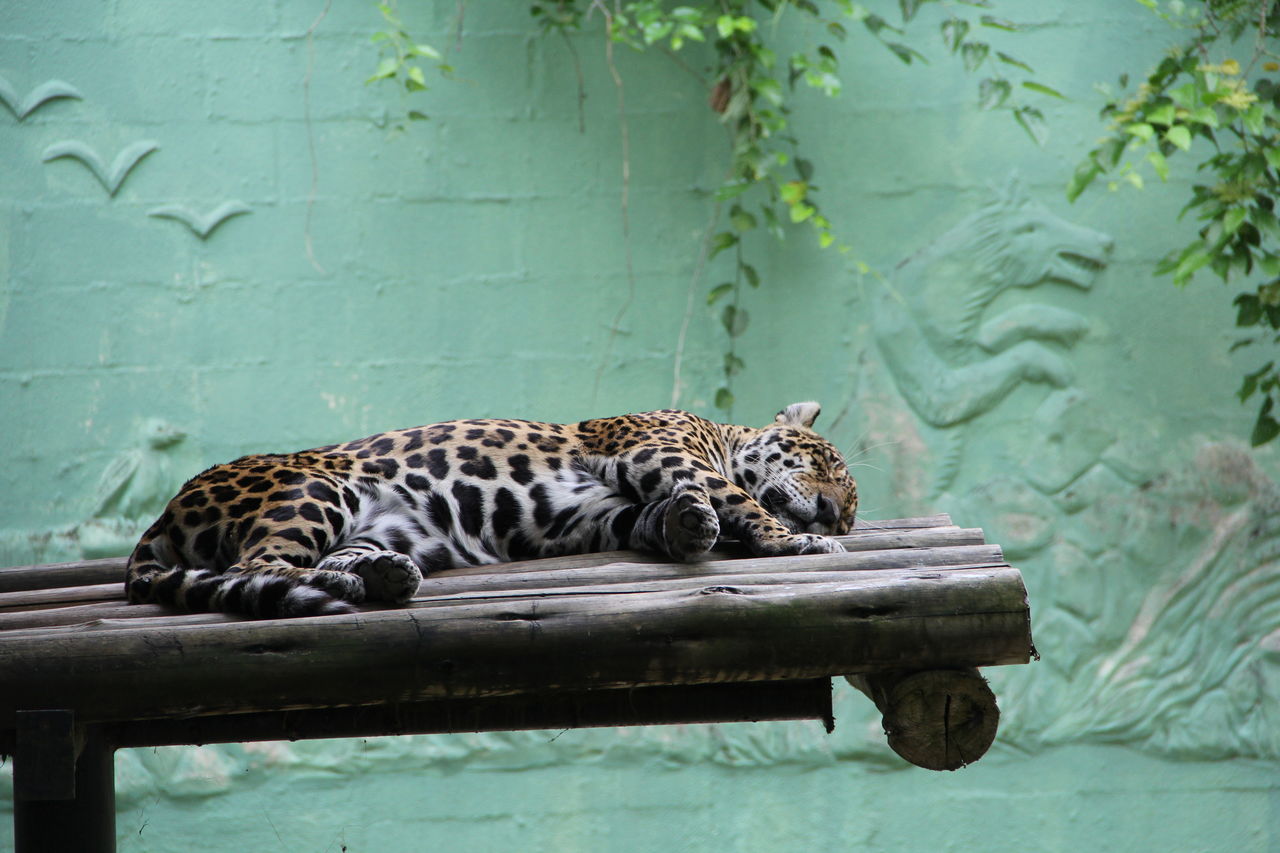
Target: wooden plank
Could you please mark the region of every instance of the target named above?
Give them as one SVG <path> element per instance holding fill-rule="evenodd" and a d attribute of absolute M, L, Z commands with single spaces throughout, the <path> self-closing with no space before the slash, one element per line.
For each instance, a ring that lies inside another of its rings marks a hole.
<path fill-rule="evenodd" d="M 542 690 L 619 688 L 637 685 L 804 679 L 867 671 L 1026 663 L 1031 653 L 1029 614 L 1022 578 L 1015 568 L 899 571 L 891 582 L 878 573 L 851 576 L 841 584 L 790 584 L 672 590 L 626 596 L 596 594 L 490 601 L 316 618 L 176 627 L 86 631 L 70 636 L 7 636 L 0 645 L 0 685 L 22 685 L 22 690 L 0 690 L 0 728 L 9 728 L 18 708 L 68 707 L 86 722 L 131 719 L 509 694 Z"/>

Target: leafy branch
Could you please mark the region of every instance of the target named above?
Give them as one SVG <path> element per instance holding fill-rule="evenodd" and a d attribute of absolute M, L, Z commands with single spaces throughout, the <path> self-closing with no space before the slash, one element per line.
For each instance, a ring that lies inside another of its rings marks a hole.
<path fill-rule="evenodd" d="M 1131 97 L 1106 104 L 1101 115 L 1109 120 L 1109 135 L 1079 164 L 1067 187 L 1067 197 L 1073 201 L 1103 175 L 1112 191 L 1124 183 L 1142 190 L 1148 168 L 1163 182 L 1170 178 L 1169 158 L 1189 154 L 1200 157 L 1197 170 L 1207 178 L 1194 186 L 1178 218 L 1192 212 L 1202 224 L 1194 238 L 1162 259 L 1154 271 L 1172 277 L 1173 283 L 1182 288 L 1206 267 L 1225 283 L 1245 286 L 1234 298 L 1237 328 L 1256 330 L 1234 342 L 1232 350 L 1257 344 L 1274 347 L 1280 340 L 1280 224 L 1275 211 L 1280 176 L 1280 82 L 1257 73 L 1280 71 L 1271 43 L 1280 22 L 1275 0 L 1212 0 L 1178 15 L 1179 6 L 1160 7 L 1155 0 L 1138 0 L 1171 23 L 1192 28 L 1192 37 L 1158 64 Z M 1237 395 L 1243 403 L 1256 396 L 1261 400 L 1250 440 L 1256 447 L 1280 436 L 1275 408 L 1280 399 L 1280 370 L 1273 359 L 1245 376 Z M 1210 59 L 1215 47 L 1237 53 L 1245 58 Z"/>
<path fill-rule="evenodd" d="M 746 245 L 759 233 L 782 239 L 796 226 L 813 233 L 819 248 L 850 252 L 820 205 L 815 163 L 804 157 L 791 125 L 791 99 L 797 89 L 811 89 L 834 99 L 843 89 L 836 46 L 859 28 L 905 65 L 927 61 L 924 54 L 904 41 L 907 26 L 931 3 L 947 11 L 939 33 L 945 47 L 971 72 L 987 71 L 979 85 L 979 107 L 989 110 L 1007 110 L 1032 139 L 1043 144 L 1047 134 L 1042 112 L 1022 99 L 1023 95 L 1062 97 L 1055 89 L 1028 78 L 1032 67 L 976 35 L 985 31 L 1017 32 L 1019 26 L 989 14 L 990 0 L 898 0 L 899 26 L 852 0 L 692 0 L 677 4 L 664 0 L 534 0 L 528 8 L 545 32 L 567 36 L 600 21 L 609 57 L 614 45 L 662 53 L 692 72 L 707 90 L 707 103 L 727 132 L 729 161 L 726 178 L 714 193 L 715 205 L 727 207 L 728 223 L 714 222 L 708 232 L 709 258 L 733 249 L 734 271 L 731 279 L 709 288 L 706 303 L 717 311 L 726 339 L 721 381 L 713 399 L 718 409 L 732 410 L 734 378 L 746 367 L 737 345 L 750 323 L 742 288 L 759 288 L 762 277 L 746 259 Z M 384 53 L 372 80 L 396 80 L 409 92 L 426 88 L 420 60 L 436 61 L 447 70 L 438 52 L 409 38 L 391 5 L 378 5 L 390 29 L 375 36 Z M 782 57 L 771 44 L 776 23 L 788 15 L 799 18 L 812 45 Z M 692 63 L 681 58 L 695 45 L 700 47 Z"/>

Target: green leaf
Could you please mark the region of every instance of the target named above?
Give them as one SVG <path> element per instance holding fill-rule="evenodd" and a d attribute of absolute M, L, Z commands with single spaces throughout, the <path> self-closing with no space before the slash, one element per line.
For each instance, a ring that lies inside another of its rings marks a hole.
<path fill-rule="evenodd" d="M 1173 124 L 1175 119 L 1175 109 L 1172 103 L 1165 103 L 1146 112 L 1146 119 L 1149 123 L 1162 125 L 1167 127 Z"/>
<path fill-rule="evenodd" d="M 789 205 L 793 205 L 802 201 L 805 197 L 808 187 L 806 182 L 802 181 L 790 181 L 779 187 L 779 195 L 785 203 Z"/>
<path fill-rule="evenodd" d="M 1165 157 L 1159 150 L 1153 150 L 1148 153 L 1147 158 L 1152 164 L 1155 171 L 1162 181 L 1167 181 L 1169 176 L 1169 168 Z"/>
<path fill-rule="evenodd" d="M 731 304 L 725 306 L 721 314 L 721 323 L 730 337 L 738 337 L 744 333 L 748 325 L 749 315 L 747 311 Z"/>
<path fill-rule="evenodd" d="M 805 221 L 814 214 L 816 209 L 814 207 L 803 202 L 798 202 L 790 207 L 790 220 L 794 223 L 799 223 Z"/>
<path fill-rule="evenodd" d="M 1245 219 L 1247 212 L 1245 208 L 1239 207 L 1232 207 L 1227 210 L 1223 217 L 1223 226 L 1224 234 L 1229 236 L 1235 234 Z"/>
<path fill-rule="evenodd" d="M 1151 124 L 1140 122 L 1135 122 L 1125 126 L 1124 130 L 1128 133 L 1140 139 L 1145 142 L 1149 142 L 1153 139 L 1155 131 Z"/>
<path fill-rule="evenodd" d="M 1273 399 L 1268 396 L 1259 411 L 1258 417 L 1251 435 L 1251 444 L 1255 447 L 1268 443 L 1280 435 L 1280 423 L 1270 414 L 1273 404 Z"/>
<path fill-rule="evenodd" d="M 713 258 L 724 250 L 732 247 L 738 243 L 738 236 L 730 232 L 719 232 L 713 239 L 709 258 Z"/>
<path fill-rule="evenodd" d="M 885 46 L 889 49 L 905 64 L 911 64 L 914 59 L 918 59 L 927 64 L 927 59 L 917 51 L 904 44 L 895 42 L 884 42 Z"/>
<path fill-rule="evenodd" d="M 983 15 L 979 22 L 984 26 L 1010 32 L 1015 32 L 1019 29 L 1017 25 L 1009 21 L 996 18 L 990 15 Z"/>
<path fill-rule="evenodd" d="M 1067 100 L 1066 96 L 1049 86 L 1031 81 L 1024 81 L 1021 85 L 1027 89 L 1045 95 L 1064 100 Z"/>
<path fill-rule="evenodd" d="M 1261 105 L 1254 104 L 1251 108 L 1244 112 L 1241 117 L 1246 130 L 1250 133 L 1256 135 L 1262 135 L 1265 131 L 1265 114 Z"/>
<path fill-rule="evenodd" d="M 941 28 L 943 41 L 947 48 L 954 54 L 959 49 L 970 27 L 969 23 L 963 19 L 952 17 L 942 23 Z"/>
<path fill-rule="evenodd" d="M 745 193 L 753 184 L 748 181 L 735 181 L 721 185 L 716 191 L 715 195 L 716 201 L 729 201 Z"/>
<path fill-rule="evenodd" d="M 1209 106 L 1200 106 L 1196 108 L 1189 110 L 1188 120 L 1200 124 L 1216 129 L 1220 127 L 1220 122 L 1216 110 Z"/>
<path fill-rule="evenodd" d="M 1092 161 L 1085 161 L 1078 165 L 1069 182 L 1066 191 L 1068 202 L 1074 202 L 1085 189 L 1094 181 L 1101 171 Z"/>
<path fill-rule="evenodd" d="M 1037 109 L 1023 106 L 1014 110 L 1015 119 L 1037 145 L 1043 146 L 1048 138 L 1048 130 L 1043 118 L 1043 114 Z"/>
<path fill-rule="evenodd" d="M 1189 82 L 1168 91 L 1169 96 L 1179 107 L 1190 110 L 1200 105 L 1198 103 L 1197 85 L 1193 82 Z"/>
<path fill-rule="evenodd" d="M 724 282 L 714 287 L 708 292 L 707 301 L 707 305 L 712 305 L 721 298 L 733 290 L 734 285 L 733 282 Z"/>
<path fill-rule="evenodd" d="M 1034 73 L 1034 70 L 1027 64 L 1003 52 L 997 52 L 996 55 L 999 60 L 1004 63 L 1018 68 L 1030 73 Z"/>
<path fill-rule="evenodd" d="M 734 403 L 734 396 L 730 390 L 726 387 L 721 387 L 716 392 L 714 402 L 716 408 L 727 411 L 731 409 Z"/>
<path fill-rule="evenodd" d="M 1280 147 L 1274 146 L 1269 146 L 1263 149 L 1263 153 L 1269 166 L 1276 171 L 1280 171 Z"/>
<path fill-rule="evenodd" d="M 442 58 L 440 53 L 435 49 L 429 45 L 423 44 L 415 44 L 410 48 L 410 53 L 422 57 L 435 60 L 439 60 Z"/>
<path fill-rule="evenodd" d="M 1184 286 L 1197 271 L 1214 260 L 1214 255 L 1205 249 L 1202 243 L 1197 242 L 1189 245 L 1179 257 L 1175 266 L 1172 271 L 1175 285 Z"/>
<path fill-rule="evenodd" d="M 384 57 L 380 62 L 372 76 L 366 81 L 367 83 L 395 76 L 399 66 L 398 61 L 393 57 Z"/>
<path fill-rule="evenodd" d="M 726 376 L 731 378 L 739 373 L 745 366 L 745 362 L 734 353 L 724 353 L 724 372 Z"/>
<path fill-rule="evenodd" d="M 989 110 L 1002 106 L 1011 93 L 1011 86 L 1009 82 L 1001 78 L 988 78 L 981 81 L 979 85 L 979 107 L 983 110 Z"/>
<path fill-rule="evenodd" d="M 757 227 L 757 220 L 753 215 L 739 206 L 735 205 L 730 213 L 730 220 L 734 228 L 739 232 L 745 232 L 753 229 Z"/>
<path fill-rule="evenodd" d="M 1189 150 L 1191 143 L 1191 135 L 1189 129 L 1184 125 L 1173 125 L 1165 132 L 1165 139 L 1183 151 Z"/>
<path fill-rule="evenodd" d="M 964 65 L 967 71 L 971 72 L 977 69 L 986 59 L 990 51 L 989 45 L 981 42 L 975 42 L 972 41 L 964 43 L 961 47 L 961 53 Z"/>
<path fill-rule="evenodd" d="M 750 264 L 742 263 L 739 268 L 747 282 L 752 288 L 759 288 L 760 280 L 758 273 L 754 267 Z"/>
<path fill-rule="evenodd" d="M 425 77 L 422 68 L 418 66 L 410 66 L 407 71 L 407 75 L 405 83 L 406 88 L 411 91 L 420 91 L 426 89 Z"/>
<path fill-rule="evenodd" d="M 1256 294 L 1241 293 L 1237 296 L 1234 302 L 1237 307 L 1237 313 L 1236 326 L 1243 327 L 1257 325 L 1262 318 L 1262 307 L 1259 299 Z M 1241 401 L 1247 398 L 1248 394 L 1243 394 Z"/>

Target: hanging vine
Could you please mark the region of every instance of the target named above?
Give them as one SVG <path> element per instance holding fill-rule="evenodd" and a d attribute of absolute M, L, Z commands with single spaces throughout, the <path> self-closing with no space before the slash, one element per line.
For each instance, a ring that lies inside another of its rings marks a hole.
<path fill-rule="evenodd" d="M 792 228 L 808 229 L 819 249 L 850 250 L 821 206 L 816 164 L 805 156 L 791 125 L 791 98 L 797 87 L 807 87 L 834 99 L 843 89 L 836 46 L 859 29 L 905 65 L 927 61 L 924 54 L 904 41 L 907 26 L 927 4 L 942 8 L 937 33 L 943 46 L 968 72 L 984 74 L 978 85 L 978 105 L 985 110 L 1006 110 L 1038 145 L 1048 136 L 1042 112 L 1023 95 L 1062 97 L 1055 89 L 1030 79 L 1031 66 L 1010 54 L 993 48 L 979 32 L 1017 32 L 1018 25 L 983 12 L 994 5 L 987 0 L 896 0 L 897 25 L 864 4 L 845 0 L 707 0 L 679 3 L 645 0 L 533 0 L 528 9 L 546 33 L 559 33 L 572 50 L 570 36 L 599 25 L 610 57 L 614 45 L 663 54 L 691 70 L 706 90 L 707 104 L 727 131 L 729 159 L 725 179 L 713 194 L 718 213 L 710 227 L 698 265 L 732 249 L 733 275 L 707 289 L 705 303 L 716 312 L 726 340 L 714 405 L 728 413 L 733 407 L 735 379 L 746 366 L 738 343 L 751 324 L 743 290 L 761 287 L 762 277 L 749 260 L 749 246 L 758 234 L 783 239 Z M 424 66 L 434 64 L 447 73 L 450 69 L 441 51 L 415 41 L 404 29 L 393 0 L 377 4 L 388 27 L 373 36 L 383 55 L 370 81 L 395 81 L 409 93 L 427 87 Z M 783 57 L 771 43 L 779 21 L 789 16 L 800 19 L 814 44 Z M 706 63 L 702 72 L 683 59 L 691 45 L 703 45 L 696 62 Z M 579 77 L 579 103 L 582 97 L 581 68 L 573 54 Z M 409 118 L 426 117 L 418 110 L 410 110 Z"/>

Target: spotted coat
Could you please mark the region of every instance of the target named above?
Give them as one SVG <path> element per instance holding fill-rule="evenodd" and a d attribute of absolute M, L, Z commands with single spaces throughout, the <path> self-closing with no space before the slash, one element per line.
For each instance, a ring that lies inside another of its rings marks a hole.
<path fill-rule="evenodd" d="M 668 410 L 585 421 L 569 425 L 497 419 L 455 420 L 295 453 L 254 455 L 210 468 L 186 483 L 142 538 L 129 559 L 126 584 L 129 600 L 266 617 L 346 612 L 363 599 L 405 603 L 414 593 L 423 575 L 456 567 L 625 548 L 645 549 L 683 562 L 702 558 L 721 536 L 736 538 L 758 556 L 842 551 L 831 535 L 851 530 L 857 505 L 857 487 L 837 449 L 810 429 L 820 409 L 816 403 L 797 403 L 761 429 L 715 423 L 682 411 Z"/>

